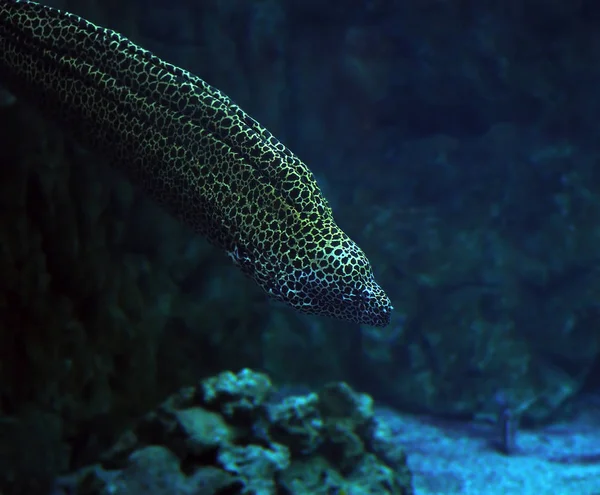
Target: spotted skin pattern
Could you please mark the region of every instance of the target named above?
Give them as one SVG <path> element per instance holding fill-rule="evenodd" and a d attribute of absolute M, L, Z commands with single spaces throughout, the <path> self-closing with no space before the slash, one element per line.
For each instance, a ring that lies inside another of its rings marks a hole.
<path fill-rule="evenodd" d="M 0 81 L 12 91 L 37 105 L 47 115 L 60 123 L 84 145 L 106 157 L 167 210 L 224 251 L 243 272 L 253 278 L 273 299 L 287 303 L 299 311 L 375 326 L 388 325 L 392 309 L 390 300 L 374 279 L 371 266 L 363 251 L 336 225 L 329 206 L 309 169 L 288 149 L 220 91 L 186 71 L 165 62 L 114 31 L 93 24 L 77 16 L 25 0 L 0 0 Z"/>

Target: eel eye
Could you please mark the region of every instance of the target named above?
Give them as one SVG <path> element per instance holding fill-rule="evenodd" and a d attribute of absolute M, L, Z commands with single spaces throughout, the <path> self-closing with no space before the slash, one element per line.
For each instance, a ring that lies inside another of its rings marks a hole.
<path fill-rule="evenodd" d="M 368 289 L 364 289 L 360 291 L 359 297 L 360 299 L 360 303 L 366 306 L 370 304 L 371 298 L 371 294 Z"/>
<path fill-rule="evenodd" d="M 364 289 L 357 289 L 348 287 L 343 290 L 342 296 L 342 300 L 347 301 L 352 301 L 357 302 L 360 304 L 368 304 L 370 297 L 368 290 Z"/>

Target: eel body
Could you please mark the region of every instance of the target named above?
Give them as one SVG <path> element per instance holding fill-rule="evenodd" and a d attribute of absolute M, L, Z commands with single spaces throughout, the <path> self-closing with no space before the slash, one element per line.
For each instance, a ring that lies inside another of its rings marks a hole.
<path fill-rule="evenodd" d="M 115 32 L 65 12 L 25 0 L 0 0 L 0 81 L 19 97 L 31 102 L 85 146 L 109 160 L 165 208 L 217 246 L 226 251 L 243 272 L 253 278 L 273 299 L 287 303 L 303 313 L 316 314 L 382 327 L 389 322 L 392 309 L 390 300 L 374 279 L 370 264 L 363 252 L 336 224 L 329 206 L 308 167 L 272 135 L 221 92 L 190 73 L 164 61 Z"/>

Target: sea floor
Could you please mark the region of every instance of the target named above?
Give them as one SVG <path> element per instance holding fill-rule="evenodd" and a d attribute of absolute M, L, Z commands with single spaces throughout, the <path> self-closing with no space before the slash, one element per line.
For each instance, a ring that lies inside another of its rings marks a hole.
<path fill-rule="evenodd" d="M 571 495 L 600 495 L 600 407 L 581 413 L 570 421 L 534 430 L 519 430 L 515 452 L 510 455 L 503 454 L 494 447 L 495 434 L 493 425 L 446 421 L 435 418 L 402 414 L 386 409 L 378 411 L 389 423 L 399 443 L 405 446 L 410 467 L 413 472 L 416 495 Z"/>

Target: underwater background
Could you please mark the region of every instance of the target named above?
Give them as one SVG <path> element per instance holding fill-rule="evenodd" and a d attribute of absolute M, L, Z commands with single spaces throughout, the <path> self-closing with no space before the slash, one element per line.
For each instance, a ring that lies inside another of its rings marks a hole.
<path fill-rule="evenodd" d="M 42 1 L 118 31 L 167 61 L 186 69 L 223 91 L 302 159 L 315 174 L 341 228 L 364 249 L 395 308 L 390 326 L 380 329 L 299 313 L 273 302 L 224 255 L 160 209 L 118 171 L 84 149 L 25 102 L 3 94 L 0 111 L 0 494 L 346 494 L 600 494 L 600 148 L 600 6 L 589 0 L 470 1 L 466 0 L 204 0 Z"/>

